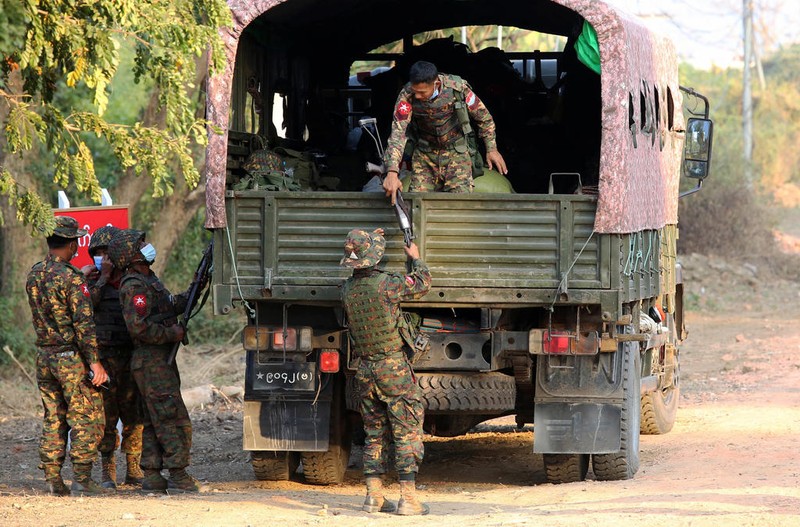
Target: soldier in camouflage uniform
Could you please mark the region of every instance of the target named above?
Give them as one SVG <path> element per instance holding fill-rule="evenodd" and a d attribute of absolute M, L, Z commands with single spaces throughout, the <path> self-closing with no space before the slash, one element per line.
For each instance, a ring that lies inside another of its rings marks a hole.
<path fill-rule="evenodd" d="M 101 486 L 116 488 L 116 463 L 114 453 L 119 446 L 126 457 L 126 469 L 125 484 L 141 485 L 143 475 L 139 464 L 142 448 L 142 424 L 139 405 L 139 393 L 130 370 L 130 365 L 133 343 L 127 329 L 120 304 L 119 291 L 122 272 L 113 265 L 107 255 L 107 247 L 111 239 L 120 229 L 113 226 L 102 226 L 92 235 L 88 250 L 95 263 L 85 266 L 82 270 L 86 276 L 93 304 L 97 338 L 101 361 L 112 379 L 108 388 L 102 392 L 106 423 L 103 437 L 99 446 L 101 457 L 102 477 Z M 120 419 L 122 423 L 122 441 L 117 432 L 117 424 Z"/>
<path fill-rule="evenodd" d="M 178 323 L 177 314 L 183 310 L 187 302 L 186 293 L 172 296 L 149 267 L 155 259 L 155 249 L 144 241 L 143 232 L 131 230 L 123 230 L 112 237 L 107 251 L 113 265 L 124 272 L 119 292 L 123 315 L 134 346 L 130 368 L 139 390 L 142 403 L 143 433 L 143 445 L 141 464 L 144 474 L 142 489 L 146 491 L 170 491 L 199 492 L 199 484 L 185 471 L 189 464 L 192 438 L 192 425 L 180 391 L 180 378 L 176 363 L 166 364 L 172 345 L 184 339 L 184 328 Z M 160 472 L 165 468 L 169 470 L 168 480 Z"/>
<path fill-rule="evenodd" d="M 382 476 L 387 470 L 389 441 L 393 442 L 395 449 L 395 465 L 401 485 L 401 496 L 396 512 L 401 515 L 428 514 L 429 508 L 415 497 L 415 476 L 423 457 L 422 427 L 424 414 L 421 392 L 415 381 L 398 327 L 402 315 L 400 301 L 421 297 L 430 290 L 431 278 L 428 268 L 421 259 L 416 244 L 404 248 L 411 263 L 412 271 L 405 275 L 383 272 L 376 267 L 384 254 L 385 242 L 382 228 L 370 232 L 356 228 L 347 235 L 341 265 L 354 269 L 353 275 L 343 286 L 343 303 L 354 348 L 359 364 L 355 378 L 366 437 L 363 458 L 367 492 L 363 510 L 369 512 L 395 512 L 395 505 L 383 497 Z"/>
<path fill-rule="evenodd" d="M 478 126 L 478 134 L 485 144 L 487 166 L 506 175 L 507 169 L 503 156 L 497 151 L 495 124 L 488 110 L 466 81 L 454 75 L 440 74 L 434 64 L 424 61 L 417 61 L 409 70 L 409 80 L 398 96 L 384 161 L 388 173 L 383 184 L 384 189 L 394 205 L 396 192 L 403 187 L 398 176 L 407 140 L 410 136 L 415 144 L 410 165 L 412 170 L 409 192 L 444 191 L 458 193 L 468 193 L 473 191 L 472 159 L 467 136 L 472 130 L 470 120 Z"/>
<path fill-rule="evenodd" d="M 96 387 L 106 382 L 109 378 L 99 358 L 90 294 L 83 275 L 80 270 L 69 263 L 78 249 L 78 239 L 86 234 L 73 217 L 58 216 L 53 234 L 47 237 L 49 251 L 45 260 L 34 265 L 28 274 L 26 287 L 38 349 L 36 360 L 37 381 L 44 409 L 43 429 L 39 452 L 41 463 L 50 493 L 56 495 L 70 495 L 70 490 L 62 480 L 61 471 L 67 450 L 67 434 L 70 434 L 70 456 L 73 466 L 74 478 L 71 489 L 74 493 L 104 493 L 109 491 L 91 479 L 92 466 L 103 431 L 104 421 L 102 398 Z M 94 378 L 89 382 L 87 366 Z"/>

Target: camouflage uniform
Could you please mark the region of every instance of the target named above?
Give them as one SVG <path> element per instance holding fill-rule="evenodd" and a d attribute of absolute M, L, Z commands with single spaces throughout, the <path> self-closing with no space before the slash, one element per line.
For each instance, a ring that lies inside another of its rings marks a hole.
<path fill-rule="evenodd" d="M 37 381 L 44 409 L 43 429 L 39 452 L 42 468 L 48 481 L 60 479 L 60 471 L 66 456 L 68 431 L 70 435 L 70 456 L 76 475 L 78 466 L 90 466 L 96 456 L 104 425 L 104 418 L 101 395 L 88 381 L 87 366 L 99 360 L 90 294 L 83 275 L 80 270 L 62 258 L 49 254 L 44 261 L 34 265 L 28 274 L 26 287 L 38 349 L 36 364 Z M 75 218 L 60 216 L 56 220 L 54 235 L 66 238 L 77 238 L 85 235 L 86 231 L 78 228 Z"/>
<path fill-rule="evenodd" d="M 139 250 L 140 232 L 127 230 L 114 236 L 109 245 L 109 256 L 116 267 L 127 270 L 121 282 L 119 294 L 124 318 L 134 346 L 130 367 L 141 395 L 143 426 L 143 443 L 141 466 L 146 475 L 164 468 L 170 469 L 170 478 L 174 471 L 182 471 L 189 465 L 192 436 L 192 427 L 189 415 L 180 393 L 180 380 L 177 363 L 167 364 L 167 359 L 173 344 L 181 339 L 180 328 L 177 324 L 177 313 L 183 310 L 186 304 L 185 294 L 173 297 L 154 273 L 142 274 L 129 267 Z"/>
<path fill-rule="evenodd" d="M 421 297 L 430 289 L 431 279 L 427 265 L 420 259 L 413 260 L 411 272 L 404 275 L 379 271 L 374 267 L 383 255 L 385 242 L 382 236 L 361 230 L 353 230 L 348 237 L 342 265 L 355 269 L 352 277 L 347 280 L 343 288 L 343 302 L 355 351 L 360 363 L 355 378 L 361 402 L 360 408 L 366 434 L 363 459 L 365 476 L 384 474 L 389 463 L 387 447 L 391 439 L 395 447 L 395 465 L 399 475 L 416 473 L 423 457 L 422 427 L 424 412 L 420 391 L 403 349 L 404 343 L 396 327 L 401 313 L 400 304 L 402 300 Z"/>
<path fill-rule="evenodd" d="M 130 364 L 133 346 L 122 312 L 119 292 L 120 282 L 106 282 L 105 277 L 95 274 L 87 279 L 93 305 L 100 359 L 111 379 L 108 389 L 102 392 L 106 423 L 104 434 L 99 446 L 103 459 L 104 480 L 115 481 L 116 471 L 113 454 L 119 446 L 126 455 L 128 467 L 125 483 L 141 483 L 141 474 L 138 465 L 142 450 L 142 432 L 143 428 L 139 402 L 139 392 L 130 370 Z M 95 256 L 97 250 L 108 246 L 113 235 L 121 229 L 111 226 L 100 227 L 93 235 L 89 247 L 89 256 Z M 117 432 L 117 423 L 122 420 L 122 441 Z"/>
<path fill-rule="evenodd" d="M 470 118 L 477 125 L 479 137 L 483 140 L 487 151 L 497 150 L 495 124 L 487 108 L 472 90 L 468 83 L 459 77 L 440 73 L 441 89 L 439 94 L 434 100 L 424 101 L 415 99 L 410 83 L 405 85 L 398 96 L 384 160 L 387 170 L 399 173 L 407 139 L 415 141 L 411 162 L 412 172 L 409 191 L 442 191 L 458 193 L 469 193 L 473 190 L 472 161 L 464 128 L 457 111 L 457 105 L 465 104 Z"/>

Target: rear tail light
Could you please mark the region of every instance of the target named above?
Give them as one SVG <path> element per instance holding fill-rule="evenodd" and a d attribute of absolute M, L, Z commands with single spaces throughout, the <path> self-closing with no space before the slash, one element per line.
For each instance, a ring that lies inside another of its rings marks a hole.
<path fill-rule="evenodd" d="M 246 326 L 243 331 L 243 345 L 246 350 L 261 351 L 273 350 L 274 351 L 302 351 L 307 352 L 312 350 L 312 339 L 313 333 L 311 327 L 289 328 L 262 326 Z"/>
<path fill-rule="evenodd" d="M 334 373 L 338 372 L 340 367 L 339 360 L 339 352 L 335 350 L 325 350 L 320 352 L 319 361 L 319 368 L 322 373 Z"/>
<path fill-rule="evenodd" d="M 572 352 L 572 344 L 574 341 L 574 336 L 566 333 L 552 333 L 546 330 L 542 333 L 542 349 L 545 354 L 568 354 Z"/>

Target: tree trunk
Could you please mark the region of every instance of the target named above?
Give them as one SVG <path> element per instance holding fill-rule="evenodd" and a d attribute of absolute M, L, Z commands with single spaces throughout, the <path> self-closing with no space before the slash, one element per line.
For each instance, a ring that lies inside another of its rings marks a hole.
<path fill-rule="evenodd" d="M 20 330 L 32 333 L 31 316 L 26 300 L 25 285 L 27 274 L 31 266 L 45 257 L 47 250 L 44 238 L 32 238 L 30 234 L 32 226 L 27 226 L 16 219 L 16 209 L 7 197 L 0 195 L 0 211 L 3 221 L 0 225 L 0 299 L 3 303 L 3 313 L 0 317 L 0 324 L 13 323 L 15 328 L 3 328 L 4 331 Z M 8 152 L 5 130 L 0 130 L 0 170 L 5 170 L 12 174 L 18 183 L 28 188 L 35 189 L 37 185 L 30 176 L 23 158 Z M 8 90 L 12 93 L 20 93 L 22 82 L 17 72 L 10 74 L 8 81 Z M 10 109 L 4 99 L 0 98 L 0 123 L 5 121 Z M 19 356 L 24 356 L 24 350 L 13 350 Z"/>

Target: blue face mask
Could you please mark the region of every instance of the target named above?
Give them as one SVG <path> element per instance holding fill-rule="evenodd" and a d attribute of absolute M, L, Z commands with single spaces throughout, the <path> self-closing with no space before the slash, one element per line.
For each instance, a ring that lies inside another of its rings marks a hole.
<path fill-rule="evenodd" d="M 438 86 L 435 86 L 434 90 L 432 94 L 429 99 L 429 101 L 433 101 L 440 93 Z"/>
<path fill-rule="evenodd" d="M 148 263 L 153 263 L 156 257 L 156 249 L 152 245 L 148 243 L 148 244 L 141 248 L 140 251 L 143 256 Z"/>
<path fill-rule="evenodd" d="M 101 269 L 101 265 L 103 258 L 103 256 L 93 256 L 94 263 L 97 270 L 100 270 Z"/>

